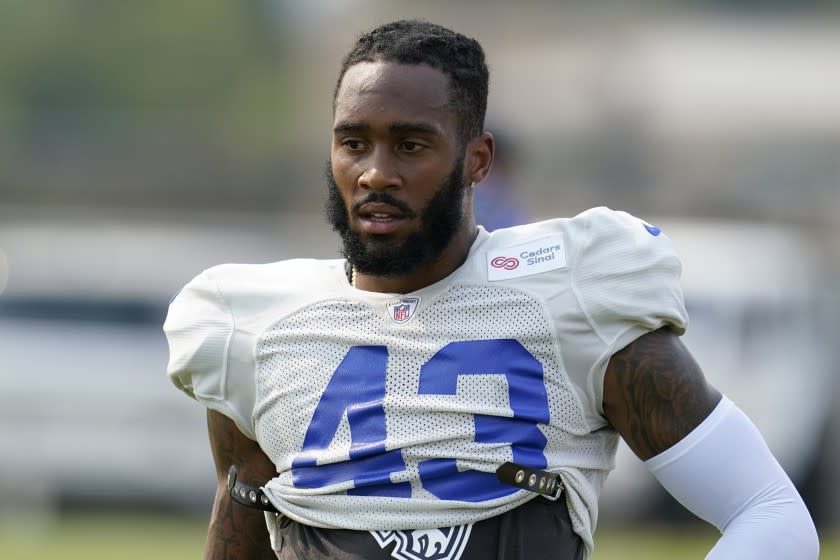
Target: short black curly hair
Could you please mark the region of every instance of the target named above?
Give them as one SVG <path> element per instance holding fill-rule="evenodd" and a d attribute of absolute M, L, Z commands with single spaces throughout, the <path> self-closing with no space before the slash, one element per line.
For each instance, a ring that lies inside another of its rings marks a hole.
<path fill-rule="evenodd" d="M 451 101 L 459 121 L 461 140 L 465 143 L 483 132 L 488 93 L 489 73 L 485 60 L 484 52 L 478 41 L 436 24 L 421 20 L 400 20 L 382 25 L 360 36 L 353 47 L 343 59 L 333 95 L 334 104 L 344 75 L 351 66 L 363 62 L 389 61 L 404 64 L 425 64 L 441 71 L 450 79 Z"/>

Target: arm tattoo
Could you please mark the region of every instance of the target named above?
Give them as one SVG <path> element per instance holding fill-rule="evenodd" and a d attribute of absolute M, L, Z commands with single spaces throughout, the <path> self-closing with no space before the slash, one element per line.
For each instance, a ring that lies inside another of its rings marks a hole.
<path fill-rule="evenodd" d="M 641 460 L 646 460 L 667 449 L 684 437 L 706 418 L 721 398 L 720 394 L 706 382 L 701 370 L 676 334 L 666 328 L 642 336 L 611 357 L 604 379 L 604 409 L 606 417 Z"/>
<path fill-rule="evenodd" d="M 251 483 L 261 484 L 275 475 L 274 466 L 262 451 L 257 443 L 244 436 L 230 419 L 216 412 L 208 411 L 208 429 L 217 475 L 217 488 L 209 528 L 205 559 L 214 560 L 277 559 L 272 550 L 263 512 L 237 504 L 230 498 L 227 488 L 227 471 L 232 464 L 236 464 L 243 479 Z"/>

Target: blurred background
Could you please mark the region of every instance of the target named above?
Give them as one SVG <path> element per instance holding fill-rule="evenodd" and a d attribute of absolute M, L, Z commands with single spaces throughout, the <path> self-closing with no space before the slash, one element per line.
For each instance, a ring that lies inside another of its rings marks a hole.
<path fill-rule="evenodd" d="M 471 0 L 414 3 L 380 0 L 198 0 L 123 2 L 88 0 L 0 0 L 0 558 L 46 558 L 48 542 L 62 542 L 65 558 L 74 537 L 90 559 L 104 531 L 136 538 L 160 527 L 167 550 L 182 557 L 199 556 L 215 484 L 202 407 L 176 391 L 164 375 L 168 349 L 161 328 L 170 296 L 202 269 L 223 262 L 265 262 L 299 256 L 336 257 L 339 243 L 321 217 L 324 164 L 329 154 L 332 94 L 340 59 L 359 33 L 393 18 L 423 17 L 475 37 L 484 45 L 492 71 L 487 127 L 499 137 L 499 158 L 490 179 L 477 187 L 479 221 L 489 228 L 577 213 L 596 204 L 629 211 L 666 230 L 684 257 L 686 298 L 693 320 L 685 339 L 711 380 L 751 415 L 808 503 L 825 540 L 840 532 L 840 382 L 840 321 L 840 1 L 782 0 L 537 1 Z M 628 558 L 628 548 L 610 553 L 610 538 L 642 522 L 655 536 L 701 534 L 701 549 L 714 539 L 664 493 L 624 447 L 604 492 L 599 558 Z M 121 540 L 120 548 L 141 550 L 140 541 Z M 130 521 L 120 529 L 111 527 L 118 512 Z M 79 519 L 96 519 L 81 529 Z"/>

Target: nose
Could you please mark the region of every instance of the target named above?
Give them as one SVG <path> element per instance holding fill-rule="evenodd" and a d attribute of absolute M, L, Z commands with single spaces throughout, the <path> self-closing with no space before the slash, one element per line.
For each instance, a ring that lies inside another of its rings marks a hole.
<path fill-rule="evenodd" d="M 364 161 L 365 168 L 358 178 L 358 186 L 366 190 L 382 192 L 381 191 L 397 189 L 401 186 L 401 179 L 394 157 L 386 147 L 376 147 L 368 158 Z"/>

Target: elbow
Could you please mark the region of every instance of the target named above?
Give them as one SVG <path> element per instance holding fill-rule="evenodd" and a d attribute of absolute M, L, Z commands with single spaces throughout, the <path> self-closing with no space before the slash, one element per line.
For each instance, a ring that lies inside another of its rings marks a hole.
<path fill-rule="evenodd" d="M 811 559 L 817 560 L 819 556 L 819 539 L 816 527 L 812 517 L 804 502 L 792 483 L 788 482 L 787 486 L 780 492 L 781 509 L 779 519 L 780 523 L 776 532 L 779 540 L 784 542 L 777 543 L 781 550 L 789 550 L 791 554 L 787 557 L 805 560 Z"/>
<path fill-rule="evenodd" d="M 791 483 L 775 495 L 776 499 L 755 505 L 734 518 L 723 531 L 723 540 L 742 552 L 739 558 L 754 558 L 758 559 L 771 558 L 782 560 L 818 560 L 820 547 L 818 534 L 810 513 Z M 725 555 L 720 558 L 730 558 Z"/>
<path fill-rule="evenodd" d="M 786 530 L 780 538 L 785 543 L 778 543 L 781 549 L 791 551 L 787 557 L 805 560 L 818 560 L 820 548 L 819 537 L 815 525 L 803 503 L 801 507 L 803 511 L 797 516 L 789 518 L 790 523 L 786 525 Z"/>
<path fill-rule="evenodd" d="M 802 558 L 807 559 L 809 558 L 818 559 L 820 548 L 818 532 L 812 518 L 804 504 L 800 502 L 802 511 L 801 515 L 803 519 L 799 522 L 801 526 L 800 532 L 796 536 L 797 546 L 802 552 Z"/>

